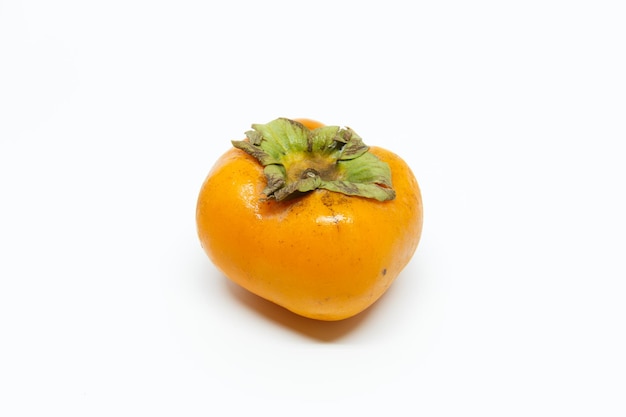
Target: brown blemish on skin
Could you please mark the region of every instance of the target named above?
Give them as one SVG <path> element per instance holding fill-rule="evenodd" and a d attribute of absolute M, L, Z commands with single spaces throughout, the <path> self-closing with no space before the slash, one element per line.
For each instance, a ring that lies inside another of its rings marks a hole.
<path fill-rule="evenodd" d="M 322 202 L 326 207 L 331 208 L 341 204 L 345 204 L 349 202 L 349 197 L 345 195 L 338 193 L 331 192 L 327 192 L 321 198 Z"/>

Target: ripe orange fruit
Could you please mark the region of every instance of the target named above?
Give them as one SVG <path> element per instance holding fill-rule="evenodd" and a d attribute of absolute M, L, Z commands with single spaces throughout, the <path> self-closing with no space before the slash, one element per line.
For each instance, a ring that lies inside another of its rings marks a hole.
<path fill-rule="evenodd" d="M 218 159 L 202 185 L 198 198 L 196 216 L 198 235 L 203 248 L 211 260 L 228 278 L 252 292 L 302 316 L 322 320 L 340 320 L 356 315 L 376 301 L 388 288 L 411 259 L 418 245 L 422 228 L 422 201 L 419 186 L 411 170 L 399 156 L 385 149 L 366 146 L 352 129 L 324 125 L 308 119 L 289 120 L 280 118 L 263 125 L 254 125 L 246 140 L 233 142 L 234 146 Z"/>

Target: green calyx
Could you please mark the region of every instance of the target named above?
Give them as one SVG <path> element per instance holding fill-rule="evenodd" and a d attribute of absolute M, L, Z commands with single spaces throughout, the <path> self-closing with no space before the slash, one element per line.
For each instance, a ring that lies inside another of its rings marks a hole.
<path fill-rule="evenodd" d="M 311 130 L 297 121 L 284 118 L 280 118 L 265 124 L 252 124 L 253 130 L 246 132 L 247 140 L 232 141 L 233 146 L 244 151 L 257 159 L 264 168 L 267 184 L 263 192 L 267 199 L 281 200 L 317 189 L 324 189 L 349 195 L 371 198 L 382 201 L 395 199 L 395 192 L 392 188 L 390 167 L 370 152 L 369 148 L 353 130 L 336 126 L 324 126 Z"/>

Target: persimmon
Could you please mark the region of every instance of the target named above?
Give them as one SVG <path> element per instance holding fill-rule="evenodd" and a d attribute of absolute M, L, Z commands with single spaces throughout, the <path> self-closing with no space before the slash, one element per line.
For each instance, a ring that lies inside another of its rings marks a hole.
<path fill-rule="evenodd" d="M 197 202 L 196 217 L 199 240 L 208 257 L 225 276 L 246 289 L 297 314 L 314 319 L 331 321 L 344 319 L 362 312 L 382 296 L 413 256 L 421 236 L 423 214 L 421 193 L 414 175 L 405 161 L 391 151 L 378 147 L 368 147 L 352 129 L 335 126 L 325 126 L 313 120 L 280 118 L 266 124 L 254 124 L 244 140 L 232 141 L 233 146 L 217 160 L 202 185 Z"/>

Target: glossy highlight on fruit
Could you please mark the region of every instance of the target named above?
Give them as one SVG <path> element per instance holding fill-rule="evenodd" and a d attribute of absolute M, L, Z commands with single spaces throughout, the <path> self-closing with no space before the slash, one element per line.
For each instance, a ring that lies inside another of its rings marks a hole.
<path fill-rule="evenodd" d="M 198 236 L 204 250 L 216 267 L 230 279 L 253 293 L 302 316 L 320 320 L 341 320 L 358 314 L 379 299 L 412 258 L 421 236 L 423 211 L 420 189 L 411 169 L 399 156 L 383 148 L 366 146 L 352 129 L 325 125 L 309 119 L 280 119 L 261 125 L 254 125 L 244 140 L 232 142 L 234 146 L 218 159 L 203 183 L 198 197 L 196 215 Z"/>

